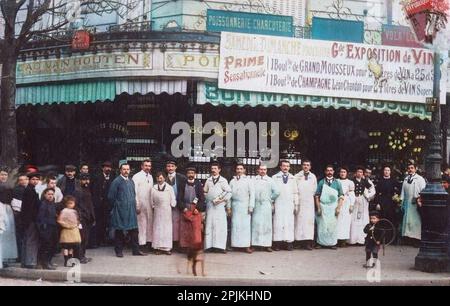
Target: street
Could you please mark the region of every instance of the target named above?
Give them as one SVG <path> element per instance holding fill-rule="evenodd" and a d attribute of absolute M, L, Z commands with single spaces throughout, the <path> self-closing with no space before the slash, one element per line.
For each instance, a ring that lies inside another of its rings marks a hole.
<path fill-rule="evenodd" d="M 250 254 L 230 251 L 227 255 L 205 253 L 205 268 L 207 276 L 196 277 L 186 273 L 186 261 L 184 255 L 180 254 L 139 257 L 132 257 L 130 252 L 125 252 L 125 258 L 115 258 L 112 248 L 104 248 L 88 251 L 88 255 L 94 259 L 91 263 L 73 268 L 61 268 L 62 262 L 61 256 L 57 256 L 54 261 L 59 265 L 58 271 L 28 270 L 17 268 L 8 268 L 1 271 L 0 276 L 26 278 L 33 281 L 19 281 L 2 279 L 0 285 L 39 285 L 67 285 L 67 279 L 89 283 L 130 284 L 165 285 L 354 285 L 370 285 L 374 284 L 387 285 L 450 285 L 450 273 L 429 274 L 414 270 L 414 259 L 419 250 L 411 247 L 387 246 L 385 256 L 380 255 L 380 270 L 367 270 L 362 267 L 364 263 L 364 249 L 360 247 L 350 247 L 336 251 L 323 249 L 311 251 L 301 250 L 273 252 L 275 253 L 257 252 Z M 58 283 L 49 283 L 50 280 Z M 42 281 L 36 282 L 41 277 Z"/>

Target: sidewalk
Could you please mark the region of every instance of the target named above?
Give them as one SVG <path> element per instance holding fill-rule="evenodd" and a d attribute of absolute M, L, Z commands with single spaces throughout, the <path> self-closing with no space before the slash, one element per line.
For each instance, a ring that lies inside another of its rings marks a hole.
<path fill-rule="evenodd" d="M 125 252 L 125 258 L 116 258 L 112 248 L 104 248 L 92 250 L 88 250 L 88 256 L 94 258 L 90 264 L 80 266 L 81 282 L 87 283 L 137 284 L 156 285 L 305 285 L 450 285 L 450 273 L 429 274 L 414 270 L 414 259 L 418 252 L 416 248 L 408 247 L 388 246 L 384 258 L 380 251 L 381 269 L 379 274 L 381 281 L 377 283 L 367 281 L 368 270 L 363 268 L 365 256 L 363 247 L 350 247 L 343 249 L 333 250 L 323 249 L 311 251 L 299 250 L 268 253 L 264 252 L 256 252 L 252 254 L 233 252 L 226 254 L 205 254 L 205 263 L 206 277 L 195 277 L 186 273 L 186 263 L 185 256 L 180 254 L 139 257 L 133 257 L 129 252 Z M 40 279 L 44 281 L 66 281 L 69 269 L 62 267 L 62 256 L 57 256 L 53 261 L 60 266 L 56 271 L 30 270 L 12 267 L 0 271 L 0 276 L 13 278 Z M 369 271 L 370 276 L 376 276 L 375 271 Z"/>

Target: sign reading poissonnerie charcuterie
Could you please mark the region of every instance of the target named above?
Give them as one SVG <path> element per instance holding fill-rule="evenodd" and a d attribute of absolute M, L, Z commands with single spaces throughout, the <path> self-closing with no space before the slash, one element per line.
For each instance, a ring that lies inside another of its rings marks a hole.
<path fill-rule="evenodd" d="M 343 42 L 302 39 L 222 32 L 221 41 L 219 75 L 219 87 L 223 89 L 319 96 L 425 103 L 425 98 L 433 95 L 433 53 L 427 49 L 397 47 Z"/>
<path fill-rule="evenodd" d="M 216 32 L 226 31 L 231 32 L 249 33 L 266 35 L 270 35 L 290 37 L 294 37 L 293 24 L 293 20 L 292 16 L 287 16 L 264 14 L 230 11 L 209 9 L 207 11 L 207 31 Z"/>

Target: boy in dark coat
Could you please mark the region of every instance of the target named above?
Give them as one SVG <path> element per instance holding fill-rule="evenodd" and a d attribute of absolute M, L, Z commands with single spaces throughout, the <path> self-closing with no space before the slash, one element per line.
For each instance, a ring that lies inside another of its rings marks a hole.
<path fill-rule="evenodd" d="M 367 235 L 365 239 L 366 265 L 365 263 L 364 268 L 371 268 L 375 267 L 375 262 L 378 258 L 378 253 L 380 246 L 382 237 L 382 233 L 376 229 L 376 225 L 380 219 L 380 215 L 378 211 L 371 211 L 369 215 L 370 217 L 370 223 L 365 226 L 364 231 Z M 375 260 L 371 265 L 370 263 L 371 256 Z"/>

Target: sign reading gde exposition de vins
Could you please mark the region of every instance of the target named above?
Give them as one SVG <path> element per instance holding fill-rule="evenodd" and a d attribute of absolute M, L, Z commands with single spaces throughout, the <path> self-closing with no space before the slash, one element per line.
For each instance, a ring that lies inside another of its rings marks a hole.
<path fill-rule="evenodd" d="M 220 52 L 219 87 L 224 89 L 320 96 L 425 103 L 425 98 L 433 95 L 433 53 L 425 49 L 385 46 L 279 37 L 222 32 Z"/>

